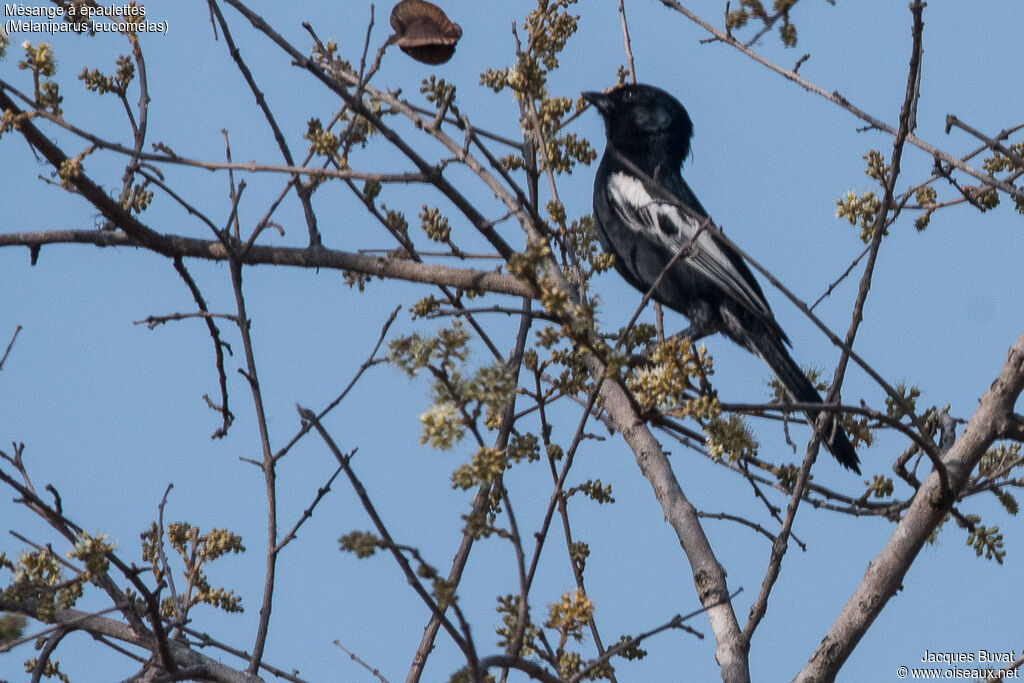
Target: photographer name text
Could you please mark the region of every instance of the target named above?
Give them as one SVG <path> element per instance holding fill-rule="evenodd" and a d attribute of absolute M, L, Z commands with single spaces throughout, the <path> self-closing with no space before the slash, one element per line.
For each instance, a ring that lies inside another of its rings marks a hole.
<path fill-rule="evenodd" d="M 920 662 L 935 663 L 939 662 L 949 664 L 977 662 L 982 663 L 1013 663 L 1016 659 L 1016 651 L 989 651 L 982 649 L 975 651 L 951 652 L 934 652 L 926 649 Z"/>

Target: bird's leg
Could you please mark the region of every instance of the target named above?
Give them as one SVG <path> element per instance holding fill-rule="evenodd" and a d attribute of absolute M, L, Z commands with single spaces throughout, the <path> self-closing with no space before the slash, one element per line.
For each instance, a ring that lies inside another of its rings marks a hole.
<path fill-rule="evenodd" d="M 695 315 L 689 317 L 690 324 L 687 328 L 668 337 L 665 341 L 671 341 L 680 340 L 686 338 L 693 344 L 706 337 L 717 333 L 721 331 L 723 326 L 720 319 L 705 315 Z M 648 347 L 646 353 L 649 355 L 652 350 L 653 344 Z"/>
<path fill-rule="evenodd" d="M 724 322 L 721 314 L 707 305 L 692 307 L 686 314 L 690 324 L 687 328 L 671 337 L 678 338 L 687 337 L 692 344 L 704 338 L 722 331 L 724 327 Z"/>
<path fill-rule="evenodd" d="M 701 325 L 700 326 L 691 324 L 687 328 L 668 337 L 666 341 L 678 340 L 686 338 L 692 343 L 696 343 L 697 341 L 720 331 L 717 326 Z"/>

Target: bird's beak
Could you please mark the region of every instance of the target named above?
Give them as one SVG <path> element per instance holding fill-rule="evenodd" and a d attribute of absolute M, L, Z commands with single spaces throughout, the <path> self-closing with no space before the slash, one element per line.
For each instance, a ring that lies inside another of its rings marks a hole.
<path fill-rule="evenodd" d="M 610 109 L 611 102 L 608 96 L 602 92 L 592 91 L 582 92 L 582 97 L 590 103 L 604 116 Z"/>

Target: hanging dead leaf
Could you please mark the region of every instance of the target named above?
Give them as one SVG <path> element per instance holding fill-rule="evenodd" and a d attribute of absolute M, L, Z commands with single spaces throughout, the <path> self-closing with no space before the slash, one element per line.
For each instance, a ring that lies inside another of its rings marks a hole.
<path fill-rule="evenodd" d="M 462 28 L 457 24 L 452 22 L 438 6 L 424 0 L 402 0 L 392 10 L 390 21 L 397 37 L 395 41 L 402 51 L 419 61 L 429 64 L 440 64 L 449 60 L 454 53 L 456 45 L 462 34 Z"/>

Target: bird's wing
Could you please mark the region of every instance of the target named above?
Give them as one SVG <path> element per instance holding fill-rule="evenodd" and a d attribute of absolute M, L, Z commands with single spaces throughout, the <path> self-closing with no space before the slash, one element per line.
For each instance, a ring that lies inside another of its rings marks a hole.
<path fill-rule="evenodd" d="M 608 186 L 610 203 L 622 225 L 661 245 L 673 255 L 695 236 L 702 221 L 695 215 L 689 215 L 674 204 L 654 198 L 641 180 L 630 174 L 619 171 L 610 175 Z M 683 257 L 687 264 L 720 288 L 725 293 L 756 315 L 773 321 L 773 315 L 758 284 L 737 254 L 714 238 L 710 232 L 704 230 L 695 241 L 696 249 Z M 695 214 L 704 213 L 694 197 L 687 205 L 695 206 Z M 688 190 L 683 184 L 680 189 Z"/>

